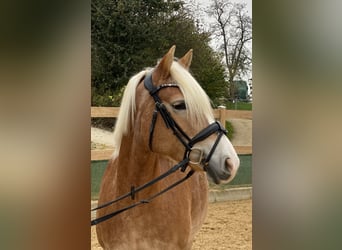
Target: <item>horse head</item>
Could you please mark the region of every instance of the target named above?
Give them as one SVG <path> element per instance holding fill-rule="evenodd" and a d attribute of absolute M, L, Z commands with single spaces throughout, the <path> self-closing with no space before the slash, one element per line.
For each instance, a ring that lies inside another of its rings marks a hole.
<path fill-rule="evenodd" d="M 146 153 L 150 151 L 154 153 L 162 155 L 176 161 L 181 161 L 185 157 L 189 157 L 189 165 L 194 169 L 198 171 L 206 170 L 208 174 L 208 179 L 217 183 L 224 182 L 228 182 L 234 178 L 240 163 L 237 154 L 227 136 L 223 134 L 224 129 L 214 120 L 209 98 L 201 87 L 188 71 L 191 64 L 192 56 L 192 50 L 190 50 L 181 58 L 176 62 L 174 58 L 175 45 L 163 56 L 155 68 L 146 72 L 136 90 L 135 116 L 134 121 L 139 121 L 132 125 L 134 129 L 140 144 L 145 148 Z"/>

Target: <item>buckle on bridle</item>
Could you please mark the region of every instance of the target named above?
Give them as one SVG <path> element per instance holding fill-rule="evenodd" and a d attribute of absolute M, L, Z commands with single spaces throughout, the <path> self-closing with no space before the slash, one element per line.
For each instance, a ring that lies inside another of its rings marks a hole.
<path fill-rule="evenodd" d="M 187 158 L 189 159 L 189 163 L 188 163 L 190 167 L 194 170 L 201 171 L 205 171 L 205 169 L 203 165 L 203 158 L 204 154 L 202 149 L 195 147 L 194 147 L 189 150 L 187 154 Z"/>

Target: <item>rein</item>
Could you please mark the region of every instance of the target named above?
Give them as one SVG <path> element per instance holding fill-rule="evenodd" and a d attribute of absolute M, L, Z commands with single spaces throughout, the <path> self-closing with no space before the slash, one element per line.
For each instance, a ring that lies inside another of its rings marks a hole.
<path fill-rule="evenodd" d="M 157 87 L 153 85 L 152 78 L 152 74 L 151 72 L 146 75 L 144 82 L 145 87 L 153 98 L 155 102 L 155 109 L 153 113 L 150 127 L 149 144 L 150 149 L 152 150 L 153 135 L 158 113 L 160 114 L 164 121 L 167 128 L 172 130 L 174 134 L 184 146 L 185 150 L 183 160 L 161 175 L 143 185 L 136 188 L 132 185 L 131 191 L 123 195 L 112 201 L 103 204 L 90 210 L 93 211 L 101 209 L 126 198 L 130 196 L 133 201 L 135 198 L 135 194 L 148 187 L 165 178 L 179 169 L 184 172 L 189 164 L 198 167 L 203 166 L 203 170 L 207 171 L 210 160 L 222 136 L 227 133 L 227 132 L 218 121 L 212 123 L 192 138 L 189 137 L 174 120 L 158 95 L 159 91 L 164 88 L 173 87 L 179 88 L 179 85 L 173 83 L 169 84 L 163 84 Z M 103 216 L 91 221 L 91 226 L 98 224 L 134 207 L 148 203 L 162 194 L 170 190 L 183 182 L 192 176 L 195 171 L 194 170 L 190 170 L 185 177 L 175 182 L 166 188 L 146 199 L 141 200 L 128 206 Z M 204 160 L 202 159 L 204 154 L 202 150 L 193 146 L 197 143 L 204 140 L 214 133 L 219 133 L 209 153 Z M 192 151 L 199 151 L 200 155 L 199 159 L 196 161 L 190 161 L 190 155 Z"/>
<path fill-rule="evenodd" d="M 149 182 L 137 188 L 132 187 L 130 192 L 126 194 L 121 196 L 114 200 L 101 205 L 95 208 L 91 209 L 91 212 L 108 206 L 121 200 L 125 198 L 130 197 L 134 200 L 135 194 L 144 189 L 148 187 L 165 178 L 176 171 L 180 168 L 182 168 L 188 164 L 188 159 L 182 161 L 161 175 Z M 193 175 L 194 171 L 190 170 L 186 176 L 159 192 L 155 194 L 147 199 L 145 199 L 123 208 L 106 215 L 98 218 L 91 221 L 91 226 L 98 224 L 115 216 L 123 212 L 139 205 L 145 204 L 150 202 L 157 197 L 162 194 L 175 187 L 189 178 Z"/>

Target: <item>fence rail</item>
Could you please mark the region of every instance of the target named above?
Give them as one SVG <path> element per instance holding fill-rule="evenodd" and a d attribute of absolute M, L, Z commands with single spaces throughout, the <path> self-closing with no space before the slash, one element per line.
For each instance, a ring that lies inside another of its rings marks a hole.
<path fill-rule="evenodd" d="M 248 119 L 252 120 L 252 111 L 238 110 L 214 109 L 214 118 L 218 120 L 223 124 L 225 124 L 225 121 L 229 119 Z M 117 118 L 120 108 L 118 107 L 91 107 L 91 118 Z M 102 150 L 91 150 L 91 160 L 106 160 L 110 158 L 113 152 L 113 149 L 104 149 Z M 238 154 L 252 154 L 252 146 L 247 146 L 233 145 Z"/>

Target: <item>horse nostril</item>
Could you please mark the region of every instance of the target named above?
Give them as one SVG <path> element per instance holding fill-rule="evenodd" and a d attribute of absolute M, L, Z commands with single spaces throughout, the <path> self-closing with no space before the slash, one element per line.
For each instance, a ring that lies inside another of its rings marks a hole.
<path fill-rule="evenodd" d="M 227 158 L 225 162 L 225 166 L 229 173 L 231 174 L 232 170 L 234 169 L 234 165 L 233 161 L 229 158 Z"/>

